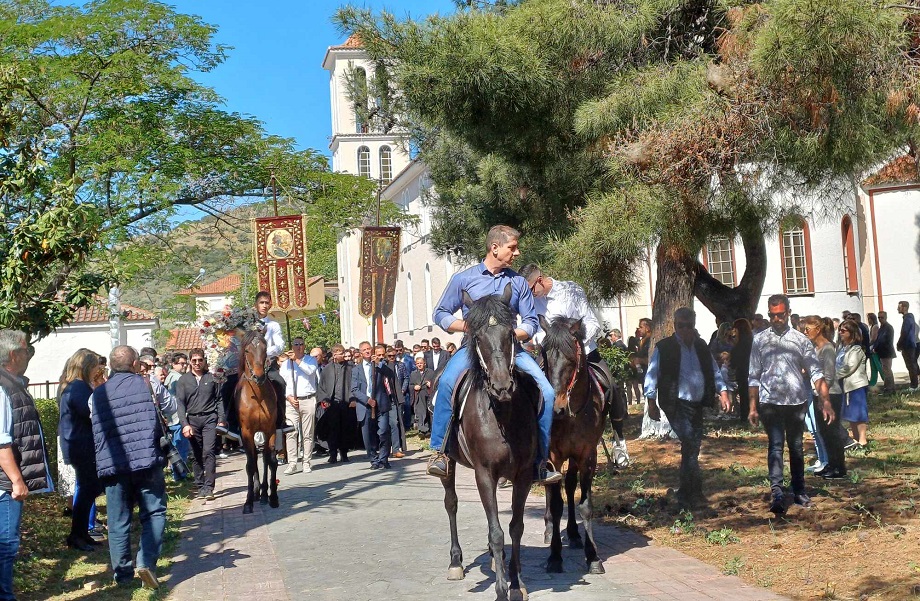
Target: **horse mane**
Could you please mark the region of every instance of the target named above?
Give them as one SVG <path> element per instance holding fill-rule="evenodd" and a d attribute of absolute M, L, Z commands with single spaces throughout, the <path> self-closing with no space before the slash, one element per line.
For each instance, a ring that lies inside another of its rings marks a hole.
<path fill-rule="evenodd" d="M 577 332 L 572 333 L 572 328 L 579 320 L 575 318 L 556 317 L 549 325 L 549 329 L 545 332 L 545 336 L 542 344 L 544 351 L 553 350 L 569 354 L 568 350 L 572 348 L 571 344 L 573 337 L 580 341 L 584 339 L 585 335 L 585 328 L 583 322 L 579 327 Z"/>
<path fill-rule="evenodd" d="M 245 366 L 245 356 L 246 348 L 253 340 L 257 336 L 265 338 L 264 337 L 260 329 L 250 329 L 246 330 L 240 342 L 238 350 L 239 368 L 241 374 L 244 364 Z"/>
<path fill-rule="evenodd" d="M 490 322 L 496 322 L 501 325 L 511 328 L 514 321 L 514 314 L 509 305 L 504 302 L 499 295 L 491 295 L 479 299 L 472 304 L 465 319 L 470 340 L 470 353 L 477 353 L 476 349 L 480 339 L 484 338 L 490 326 Z M 470 357 L 470 372 L 475 385 L 479 387 L 486 381 L 487 376 L 477 354 Z"/>

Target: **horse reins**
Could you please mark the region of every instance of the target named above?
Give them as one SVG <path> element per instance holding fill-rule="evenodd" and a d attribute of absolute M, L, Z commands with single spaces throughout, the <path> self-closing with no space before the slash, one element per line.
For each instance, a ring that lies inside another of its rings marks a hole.
<path fill-rule="evenodd" d="M 581 342 L 576 339 L 575 342 L 576 352 L 575 367 L 570 381 L 565 391 L 566 397 L 566 411 L 567 417 L 574 418 L 584 410 L 588 406 L 588 402 L 584 403 L 577 413 L 573 413 L 571 406 L 571 400 L 570 395 L 577 381 L 581 366 L 582 356 L 583 352 Z"/>

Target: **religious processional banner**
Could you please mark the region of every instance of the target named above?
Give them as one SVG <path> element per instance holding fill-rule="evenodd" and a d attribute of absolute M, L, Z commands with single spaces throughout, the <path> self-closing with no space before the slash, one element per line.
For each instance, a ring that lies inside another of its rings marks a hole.
<path fill-rule="evenodd" d="M 269 291 L 273 304 L 269 312 L 291 314 L 310 308 L 307 280 L 305 219 L 303 215 L 259 218 L 254 219 L 254 247 L 259 289 Z"/>
<path fill-rule="evenodd" d="M 365 317 L 390 316 L 393 312 L 399 264 L 401 227 L 364 227 L 362 236 L 360 265 L 361 271 L 359 313 Z"/>

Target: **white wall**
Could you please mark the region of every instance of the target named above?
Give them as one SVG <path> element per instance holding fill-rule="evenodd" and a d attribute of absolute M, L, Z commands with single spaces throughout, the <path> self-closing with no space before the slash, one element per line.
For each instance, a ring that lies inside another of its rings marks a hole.
<path fill-rule="evenodd" d="M 112 348 L 108 322 L 96 322 L 87 324 L 74 324 L 62 327 L 35 344 L 36 352 L 29 365 L 26 375 L 32 384 L 48 381 L 57 382 L 63 370 L 66 360 L 81 348 L 87 348 L 101 355 L 108 356 Z M 121 343 L 129 345 L 139 350 L 143 347 L 152 345 L 152 333 L 155 326 L 154 321 L 134 322 L 123 322 L 121 326 Z"/>

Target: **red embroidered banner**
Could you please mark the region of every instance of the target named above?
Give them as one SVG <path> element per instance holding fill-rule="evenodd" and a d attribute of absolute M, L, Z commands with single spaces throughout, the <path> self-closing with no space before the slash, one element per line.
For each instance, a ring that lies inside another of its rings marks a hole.
<path fill-rule="evenodd" d="M 361 268 L 359 312 L 366 317 L 387 317 L 393 313 L 399 264 L 401 227 L 365 227 L 363 230 L 361 252 Z"/>
<path fill-rule="evenodd" d="M 269 291 L 272 299 L 271 313 L 280 312 L 288 313 L 309 308 L 309 292 L 307 284 L 307 272 L 306 257 L 307 251 L 304 215 L 260 218 L 254 219 L 254 251 L 258 276 L 259 289 Z"/>

